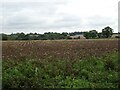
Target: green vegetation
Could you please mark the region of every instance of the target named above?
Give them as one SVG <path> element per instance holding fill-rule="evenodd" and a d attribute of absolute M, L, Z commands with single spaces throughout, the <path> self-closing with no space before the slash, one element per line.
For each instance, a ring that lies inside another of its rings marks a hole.
<path fill-rule="evenodd" d="M 113 29 L 108 26 L 106 27 L 103 29 L 102 28 L 102 32 L 98 33 L 98 31 L 96 30 L 91 30 L 88 32 L 73 32 L 69 33 L 65 32 L 61 33 L 51 32 L 47 32 L 43 34 L 33 33 L 26 34 L 22 32 L 20 33 L 13 34 L 13 33 L 9 35 L 5 34 L 1 34 L 2 36 L 2 40 L 53 40 L 68 39 L 72 39 L 71 36 L 78 36 L 78 37 L 74 39 L 80 39 L 80 35 L 82 35 L 87 39 L 91 39 L 106 38 L 110 38 L 111 37 L 113 33 Z M 120 37 L 115 37 L 118 38 Z"/>
<path fill-rule="evenodd" d="M 102 28 L 102 32 L 98 33 L 96 30 L 92 30 L 88 32 L 84 32 L 84 37 L 85 35 L 86 39 L 91 39 L 104 38 L 110 38 L 113 34 L 113 29 L 108 26 L 106 27 L 103 29 Z"/>
<path fill-rule="evenodd" d="M 92 30 L 88 32 L 83 33 L 85 34 L 83 35 L 87 38 L 85 39 L 94 39 L 98 38 L 98 32 L 96 30 Z"/>
<path fill-rule="evenodd" d="M 57 39 L 55 40 L 60 39 L 66 39 L 67 37 L 65 33 L 59 34 L 61 33 L 56 33 L 50 32 L 42 34 L 32 33 L 26 34 L 22 32 L 23 33 L 10 34 L 11 35 L 3 34 L 2 35 L 2 40 L 52 40 Z"/>
<path fill-rule="evenodd" d="M 27 60 L 22 60 L 16 61 L 18 60 L 5 60 L 3 63 L 3 89 L 14 88 L 118 88 L 118 84 L 120 83 L 120 78 L 118 78 L 118 73 L 120 73 L 118 69 L 118 54 L 117 52 L 113 52 L 99 57 L 91 57 L 83 59 L 75 60 L 72 61 L 68 59 L 57 59 L 50 57 L 46 59 L 39 60 L 35 59 L 31 60 L 25 59 Z"/>
<path fill-rule="evenodd" d="M 104 27 L 106 28 L 102 29 L 102 34 L 104 38 L 108 38 L 112 36 L 113 32 L 113 29 L 108 26 L 109 27 Z"/>

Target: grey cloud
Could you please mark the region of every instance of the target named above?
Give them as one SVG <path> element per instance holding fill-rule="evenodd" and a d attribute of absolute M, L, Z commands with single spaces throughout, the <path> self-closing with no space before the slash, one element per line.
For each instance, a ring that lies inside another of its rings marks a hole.
<path fill-rule="evenodd" d="M 4 22 L 4 28 L 7 29 L 26 29 L 33 28 L 31 29 L 35 28 L 36 25 L 39 25 L 37 26 L 42 25 L 46 22 L 43 20 L 35 21 L 35 20 L 28 18 L 30 17 L 20 16 L 15 16 L 13 17 L 12 17 L 5 21 L 7 22 Z"/>
<path fill-rule="evenodd" d="M 4 13 L 4 28 L 7 29 L 17 29 L 21 28 L 19 29 L 23 28 L 25 29 L 30 28 L 34 28 L 36 26 L 42 27 L 42 24 L 45 24 L 46 21 L 42 19 L 44 16 L 49 17 L 50 15 L 54 15 L 56 10 L 57 10 L 56 5 L 52 4 L 54 5 L 50 5 L 53 3 L 42 3 L 44 2 L 40 3 L 40 2 L 38 3 L 5 3 L 3 7 Z M 33 10 L 35 13 L 32 15 L 28 15 L 30 14 L 26 12 L 26 14 L 25 16 L 23 12 L 21 11 L 27 10 Z M 41 19 L 36 21 L 35 22 L 34 18 L 30 17 L 33 16 L 39 19 Z M 22 14 L 23 13 L 23 16 Z"/>
<path fill-rule="evenodd" d="M 64 28 L 68 27 L 79 26 L 81 22 L 80 18 L 75 16 L 65 15 L 64 14 L 62 15 L 56 12 L 58 8 L 59 5 L 64 5 L 64 4 L 63 0 L 62 2 L 41 2 L 35 3 L 37 2 L 29 3 L 24 2 L 20 3 L 5 3 L 3 8 L 4 8 L 5 19 L 4 20 L 4 29 L 31 29 L 29 28 L 33 29 L 37 29 L 35 28 L 42 29 L 51 29 Z M 22 14 L 22 10 L 23 12 L 24 10 L 28 10 L 36 12 L 32 15 L 29 15 L 26 11 L 26 15 Z M 49 19 L 53 19 L 53 23 L 49 22 Z M 33 20 L 36 19 L 31 17 L 35 17 L 39 20 Z"/>
<path fill-rule="evenodd" d="M 29 28 L 33 29 L 37 28 L 42 29 L 57 29 L 64 28 L 77 27 L 81 25 L 81 21 L 80 18 L 70 17 L 67 18 L 63 16 L 63 18 L 59 20 L 55 20 L 55 22 L 51 23 L 41 19 L 42 20 L 36 21 L 30 21 L 30 19 L 25 17 L 18 17 L 14 18 L 16 17 L 10 18 L 10 20 L 8 20 L 5 26 L 5 29 L 15 29 L 13 28 L 18 29 L 31 29 Z"/>
<path fill-rule="evenodd" d="M 44 9 L 45 7 L 49 9 L 55 7 L 59 6 L 60 5 L 66 5 L 68 2 L 68 0 L 38 0 L 40 1 L 35 2 L 37 1 L 29 2 L 30 1 L 24 2 L 16 2 L 18 1 L 14 2 L 4 2 L 0 4 L 1 5 L 2 4 L 4 9 L 9 10 L 13 10 L 14 11 L 20 9 L 18 10 L 22 9 L 27 8 L 33 9 L 34 8 Z"/>
<path fill-rule="evenodd" d="M 60 27 L 58 28 L 63 27 L 80 27 L 82 25 L 82 21 L 80 17 L 75 16 L 71 16 L 67 15 L 69 16 L 65 15 L 66 16 L 63 15 L 62 19 L 58 20 L 57 19 L 53 25 L 54 26 L 55 24 L 55 27 Z"/>
<path fill-rule="evenodd" d="M 95 16 L 87 18 L 79 17 L 78 16 L 73 14 L 73 15 L 63 13 L 58 11 L 62 6 L 66 6 L 71 0 L 43 0 L 31 1 L 27 0 L 20 2 L 21 1 L 17 2 L 17 0 L 13 2 L 8 1 L 10 2 L 8 2 L 2 3 L 3 5 L 2 9 L 0 9 L 1 12 L 2 10 L 4 15 L 3 26 L 5 31 L 3 32 L 15 32 L 20 31 L 20 30 L 25 32 L 34 30 L 42 32 L 45 31 L 53 30 L 51 29 L 58 31 L 56 30 L 65 29 L 69 29 L 73 27 L 78 28 L 82 28 L 86 27 L 93 28 L 100 28 L 105 26 L 108 25 L 116 26 L 116 19 L 112 18 L 114 19 L 108 18 L 110 17 Z M 88 23 L 83 23 L 85 21 Z"/>
<path fill-rule="evenodd" d="M 45 3 L 41 2 L 43 3 L 39 2 L 37 3 L 33 2 L 35 3 L 5 3 L 3 6 L 3 11 L 5 15 L 11 15 L 13 13 L 19 12 L 25 9 L 34 10 L 42 14 L 46 13 L 49 14 L 53 14 L 51 13 L 55 14 L 54 13 L 57 9 L 57 4 L 51 3 Z"/>
<path fill-rule="evenodd" d="M 98 28 L 108 26 L 112 26 L 116 24 L 116 23 L 113 22 L 117 21 L 117 18 L 113 18 L 100 16 L 92 16 L 94 17 L 89 17 L 87 21 L 87 24 L 86 25 L 91 28 Z"/>

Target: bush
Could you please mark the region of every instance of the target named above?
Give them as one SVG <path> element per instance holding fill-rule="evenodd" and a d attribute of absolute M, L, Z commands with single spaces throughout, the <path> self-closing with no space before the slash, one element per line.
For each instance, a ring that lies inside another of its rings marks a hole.
<path fill-rule="evenodd" d="M 117 60 L 118 58 L 116 52 L 114 52 L 114 53 L 106 55 L 106 57 L 103 56 L 98 58 L 96 57 L 87 58 L 84 60 L 78 60 L 71 65 L 70 70 L 67 65 L 70 65 L 71 62 L 70 61 L 65 59 L 61 60 L 54 59 L 49 61 L 49 59 L 44 60 L 40 61 L 34 60 L 24 60 L 20 62 L 17 64 L 7 64 L 15 61 L 10 61 L 8 62 L 4 61 L 3 66 L 3 89 L 14 88 L 117 88 L 118 86 L 119 81 L 120 83 L 118 76 L 118 66 Z M 9 68 L 7 67 L 10 66 Z"/>

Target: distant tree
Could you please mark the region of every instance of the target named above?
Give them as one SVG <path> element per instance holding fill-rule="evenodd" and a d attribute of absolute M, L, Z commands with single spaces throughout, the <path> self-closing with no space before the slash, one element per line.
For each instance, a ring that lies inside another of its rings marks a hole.
<path fill-rule="evenodd" d="M 67 36 L 69 34 L 67 32 L 63 32 L 62 34 L 63 36 Z"/>
<path fill-rule="evenodd" d="M 48 40 L 47 36 L 44 34 L 42 34 L 38 36 L 39 40 Z"/>
<path fill-rule="evenodd" d="M 94 39 L 98 37 L 98 32 L 96 30 L 92 30 L 88 32 L 84 32 L 83 36 L 84 35 L 85 38 L 86 36 L 86 39 Z"/>
<path fill-rule="evenodd" d="M 83 33 L 84 32 L 74 32 L 75 35 L 79 35 Z"/>
<path fill-rule="evenodd" d="M 17 37 L 16 40 L 25 40 L 25 35 L 22 31 L 22 33 L 17 33 Z"/>
<path fill-rule="evenodd" d="M 68 34 L 71 36 L 73 36 L 83 34 L 83 32 L 72 32 Z"/>
<path fill-rule="evenodd" d="M 89 37 L 94 39 L 98 37 L 98 32 L 95 30 L 91 30 L 90 32 L 89 30 L 90 35 L 91 36 Z"/>
<path fill-rule="evenodd" d="M 2 34 L 2 40 L 8 40 L 8 38 L 6 34 Z"/>
<path fill-rule="evenodd" d="M 103 29 L 102 30 L 102 34 L 104 38 L 108 38 L 112 36 L 113 32 L 113 29 L 108 26 Z"/>
<path fill-rule="evenodd" d="M 63 39 L 65 39 L 68 33 L 65 33 L 65 32 L 61 34 L 60 33 L 56 33 L 55 31 L 55 33 L 51 32 L 46 32 L 48 33 L 44 33 L 45 37 L 50 40 Z"/>
<path fill-rule="evenodd" d="M 102 38 L 103 37 L 102 33 L 98 33 L 98 38 Z"/>
<path fill-rule="evenodd" d="M 90 33 L 88 32 L 84 32 L 84 34 L 83 34 L 86 39 L 90 39 Z"/>
<path fill-rule="evenodd" d="M 75 36 L 75 34 L 76 33 L 72 32 L 68 34 L 71 36 Z"/>
<path fill-rule="evenodd" d="M 34 39 L 30 38 L 29 34 L 27 34 L 24 36 L 24 40 L 32 40 Z"/>
<path fill-rule="evenodd" d="M 8 39 L 11 40 L 17 40 L 15 39 L 19 36 L 16 34 L 11 33 L 13 34 L 8 35 Z"/>

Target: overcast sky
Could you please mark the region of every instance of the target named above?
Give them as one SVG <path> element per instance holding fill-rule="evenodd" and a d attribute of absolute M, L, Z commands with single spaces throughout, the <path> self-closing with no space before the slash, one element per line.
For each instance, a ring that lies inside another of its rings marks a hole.
<path fill-rule="evenodd" d="M 114 32 L 118 32 L 118 1 L 120 0 L 2 0 L 0 3 L 1 8 L 0 9 L 0 22 L 0 27 L 2 28 L 2 32 L 7 34 L 19 32 L 29 33 L 32 32 L 42 33 L 47 32 L 66 32 L 83 31 L 87 31 L 95 29 L 96 30 L 100 32 L 101 32 L 104 27 L 109 26 L 114 29 Z"/>

